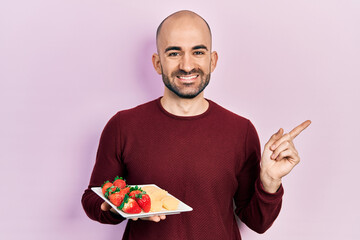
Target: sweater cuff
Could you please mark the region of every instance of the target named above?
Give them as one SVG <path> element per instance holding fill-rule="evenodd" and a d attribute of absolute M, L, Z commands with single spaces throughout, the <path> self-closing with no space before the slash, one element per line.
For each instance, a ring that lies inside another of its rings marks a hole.
<path fill-rule="evenodd" d="M 103 219 L 104 217 L 107 221 L 108 222 L 112 224 L 118 224 L 122 222 L 122 221 L 126 219 L 124 218 L 120 215 L 113 213 L 109 210 L 110 211 L 102 211 Z"/>
<path fill-rule="evenodd" d="M 113 224 L 113 225 L 121 223 L 121 222 L 126 219 L 124 218 L 120 215 L 113 213 L 109 210 L 110 211 L 105 211 L 101 210 L 101 205 L 104 201 L 103 199 L 98 196 L 98 201 L 96 205 L 99 210 L 99 216 L 100 222 L 109 224 Z"/>
<path fill-rule="evenodd" d="M 281 201 L 284 191 L 282 184 L 280 186 L 278 190 L 274 193 L 270 193 L 264 190 L 263 186 L 261 182 L 260 178 L 258 178 L 255 183 L 255 191 L 259 198 L 260 199 L 264 202 L 269 203 L 278 202 L 276 201 Z"/>

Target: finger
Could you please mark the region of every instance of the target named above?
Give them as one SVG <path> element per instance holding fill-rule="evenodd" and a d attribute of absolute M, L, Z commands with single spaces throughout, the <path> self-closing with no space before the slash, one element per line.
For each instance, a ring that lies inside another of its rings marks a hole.
<path fill-rule="evenodd" d="M 151 221 L 158 222 L 161 220 L 159 216 L 155 215 L 153 216 L 148 217 L 144 218 L 141 218 L 141 220 Z"/>
<path fill-rule="evenodd" d="M 158 222 L 161 220 L 159 216 L 155 215 L 157 216 L 153 216 L 149 217 L 150 222 L 151 221 Z"/>
<path fill-rule="evenodd" d="M 285 159 L 286 160 L 292 164 L 295 165 L 300 161 L 300 159 L 296 153 L 295 155 L 295 152 L 290 149 L 288 149 L 286 150 L 281 152 L 276 159 L 276 161 L 280 161 Z"/>
<path fill-rule="evenodd" d="M 139 219 L 137 218 L 132 218 L 133 221 L 137 221 Z"/>
<path fill-rule="evenodd" d="M 284 134 L 281 138 L 276 141 L 271 145 L 270 150 L 274 151 L 276 149 L 284 142 L 287 141 L 291 142 L 292 140 L 292 139 L 289 133 L 285 133 L 287 134 Z"/>
<path fill-rule="evenodd" d="M 277 147 L 276 147 L 272 155 L 271 154 L 271 159 L 273 159 L 273 160 L 277 158 L 280 153 L 290 148 L 291 147 L 291 143 L 288 141 L 284 141 Z M 274 146 L 273 144 L 272 148 Z"/>
<path fill-rule="evenodd" d="M 292 130 L 291 130 L 289 134 L 291 135 L 292 139 L 293 139 L 297 136 L 311 124 L 311 122 L 312 121 L 308 120 L 302 123 L 298 126 L 296 127 Z"/>
<path fill-rule="evenodd" d="M 113 208 L 111 208 L 110 211 L 115 214 L 119 215 L 119 213 Z"/>
<path fill-rule="evenodd" d="M 101 210 L 104 211 L 108 211 L 112 208 L 111 207 L 107 202 L 103 202 L 101 205 Z"/>
<path fill-rule="evenodd" d="M 166 218 L 166 215 L 160 215 L 160 219 L 163 220 L 167 219 Z"/>
<path fill-rule="evenodd" d="M 271 136 L 269 140 L 266 144 L 265 146 L 268 147 L 272 146 L 276 141 L 282 137 L 283 133 L 284 130 L 281 127 L 276 133 Z"/>

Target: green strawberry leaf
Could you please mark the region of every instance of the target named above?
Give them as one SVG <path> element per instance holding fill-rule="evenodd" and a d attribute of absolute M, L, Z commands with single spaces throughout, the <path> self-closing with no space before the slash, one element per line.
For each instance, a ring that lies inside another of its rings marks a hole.
<path fill-rule="evenodd" d="M 130 198 L 128 194 L 125 194 L 124 198 L 121 204 L 118 208 L 118 209 L 122 210 L 125 204 L 126 203 L 127 203 L 129 198 Z"/>
<path fill-rule="evenodd" d="M 130 187 L 130 192 L 138 190 L 142 191 L 142 189 L 136 185 L 135 187 Z"/>
<path fill-rule="evenodd" d="M 126 181 L 123 179 L 123 177 L 116 176 L 114 180 L 115 181 L 119 179 Z"/>
<path fill-rule="evenodd" d="M 140 194 L 136 194 L 135 197 L 139 199 L 142 199 L 143 193 L 138 193 Z"/>
<path fill-rule="evenodd" d="M 109 189 L 111 188 L 108 188 L 105 193 L 105 195 L 104 193 L 105 198 L 109 199 Z"/>

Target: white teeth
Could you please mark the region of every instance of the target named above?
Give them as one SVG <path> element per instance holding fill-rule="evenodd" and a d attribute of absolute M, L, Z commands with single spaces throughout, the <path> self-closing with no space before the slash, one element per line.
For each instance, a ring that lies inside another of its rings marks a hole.
<path fill-rule="evenodd" d="M 193 76 L 189 76 L 189 77 L 182 76 L 178 78 L 180 78 L 186 80 L 188 80 L 193 79 L 197 77 L 197 75 Z"/>

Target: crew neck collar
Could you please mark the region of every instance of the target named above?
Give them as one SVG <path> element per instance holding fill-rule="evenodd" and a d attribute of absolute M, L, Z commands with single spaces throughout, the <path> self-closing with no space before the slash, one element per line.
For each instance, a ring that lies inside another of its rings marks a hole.
<path fill-rule="evenodd" d="M 163 113 L 169 117 L 174 118 L 172 119 L 185 120 L 190 120 L 202 118 L 208 115 L 211 110 L 212 110 L 213 106 L 213 102 L 210 100 L 205 98 L 206 101 L 208 101 L 209 105 L 206 111 L 198 115 L 190 116 L 181 116 L 175 115 L 169 112 L 163 107 L 161 103 L 161 98 L 163 97 L 158 97 L 160 98 L 156 99 L 156 102 L 159 108 Z"/>

